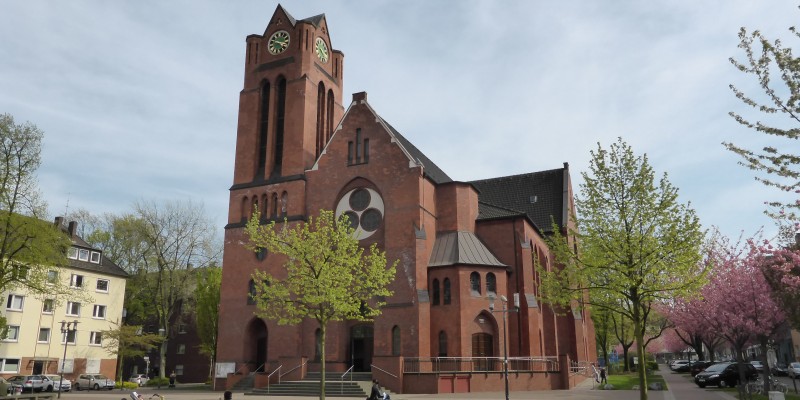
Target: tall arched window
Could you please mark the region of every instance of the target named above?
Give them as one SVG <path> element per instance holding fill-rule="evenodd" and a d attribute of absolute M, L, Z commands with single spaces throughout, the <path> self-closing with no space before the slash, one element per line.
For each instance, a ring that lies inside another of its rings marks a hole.
<path fill-rule="evenodd" d="M 265 172 L 267 154 L 269 119 L 269 105 L 270 85 L 268 81 L 265 81 L 262 86 L 261 95 L 260 117 L 258 149 L 258 163 L 256 175 L 258 177 L 263 177 Z"/>
<path fill-rule="evenodd" d="M 325 97 L 325 89 L 324 85 L 321 81 L 318 85 L 317 111 L 316 126 L 316 155 L 318 158 L 325 144 L 325 104 L 326 106 Z"/>
<path fill-rule="evenodd" d="M 439 346 L 438 355 L 440 357 L 447 357 L 447 335 L 445 331 L 440 331 L 438 339 L 438 348 Z"/>
<path fill-rule="evenodd" d="M 281 216 L 286 216 L 288 212 L 288 192 L 284 191 L 281 196 L 281 201 L 280 199 L 281 205 Z"/>
<path fill-rule="evenodd" d="M 480 274 L 477 272 L 472 272 L 470 276 L 470 284 L 471 294 L 475 296 L 479 296 L 481 293 L 481 281 Z"/>
<path fill-rule="evenodd" d="M 491 295 L 492 294 L 496 295 L 496 278 L 494 274 L 490 272 L 491 273 L 487 273 L 486 280 L 486 287 L 487 295 Z"/>
<path fill-rule="evenodd" d="M 268 198 L 266 193 L 263 193 L 261 197 L 261 208 L 259 211 L 261 214 L 261 219 L 263 220 L 267 218 L 268 216 L 268 203 L 267 205 Z"/>
<path fill-rule="evenodd" d="M 440 301 L 440 293 L 439 280 L 435 278 L 432 282 L 432 305 L 439 305 Z"/>
<path fill-rule="evenodd" d="M 250 216 L 252 216 L 255 212 L 259 210 L 259 201 L 257 196 L 253 196 L 253 203 L 251 208 L 250 209 Z"/>
<path fill-rule="evenodd" d="M 328 92 L 326 109 L 327 115 L 326 114 L 327 122 L 326 120 L 325 141 L 325 145 L 329 141 L 333 131 L 334 127 L 334 105 L 335 101 L 333 91 L 329 89 Z"/>
<path fill-rule="evenodd" d="M 281 77 L 277 83 L 277 97 L 275 129 L 275 143 L 274 166 L 273 172 L 276 176 L 281 174 L 283 152 L 285 112 L 286 100 L 287 83 L 285 78 Z"/>
<path fill-rule="evenodd" d="M 449 278 L 445 278 L 443 282 L 443 304 L 446 305 L 451 304 L 451 284 Z"/>
<path fill-rule="evenodd" d="M 249 204 L 249 200 L 246 196 L 242 198 L 241 209 L 241 214 L 240 219 L 241 217 L 241 222 L 243 222 L 247 221 L 249 214 L 248 215 Z"/>
<path fill-rule="evenodd" d="M 399 356 L 401 352 L 401 334 L 400 329 L 397 325 L 392 328 L 392 356 Z"/>
<path fill-rule="evenodd" d="M 254 280 L 250 279 L 248 283 L 248 290 L 247 303 L 248 305 L 252 305 L 256 304 L 255 298 L 256 294 L 257 294 Z"/>
<path fill-rule="evenodd" d="M 277 218 L 278 216 L 278 197 L 277 193 L 273 193 L 272 196 L 272 210 L 271 217 L 273 218 Z"/>

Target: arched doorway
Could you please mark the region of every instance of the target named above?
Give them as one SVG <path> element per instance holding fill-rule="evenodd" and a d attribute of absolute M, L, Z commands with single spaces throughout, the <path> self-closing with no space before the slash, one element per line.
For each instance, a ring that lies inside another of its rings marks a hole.
<path fill-rule="evenodd" d="M 374 336 L 373 327 L 370 325 L 355 325 L 350 330 L 350 363 L 354 368 L 354 372 L 366 372 L 371 370 L 373 352 Z"/>
<path fill-rule="evenodd" d="M 255 369 L 255 371 L 266 371 L 266 363 L 268 359 L 268 349 L 267 345 L 268 339 L 268 333 L 266 325 L 261 319 L 253 319 L 248 326 L 247 331 L 247 340 L 244 341 L 245 346 L 244 353 L 248 360 L 253 360 L 254 364 L 250 367 Z"/>

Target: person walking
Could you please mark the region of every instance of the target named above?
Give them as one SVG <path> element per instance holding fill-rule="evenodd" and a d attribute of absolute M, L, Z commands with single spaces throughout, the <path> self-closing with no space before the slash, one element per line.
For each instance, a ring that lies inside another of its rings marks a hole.
<path fill-rule="evenodd" d="M 378 381 L 373 379 L 373 384 L 371 390 L 370 397 L 369 395 L 368 400 L 381 400 L 383 396 L 382 395 L 380 390 L 380 386 Z"/>
<path fill-rule="evenodd" d="M 600 372 L 600 383 L 604 385 L 608 383 L 607 380 L 606 373 L 606 369 L 603 367 L 601 367 Z"/>
<path fill-rule="evenodd" d="M 176 374 L 174 370 L 170 375 L 169 378 L 169 386 L 170 388 L 174 388 L 175 386 L 176 378 Z"/>

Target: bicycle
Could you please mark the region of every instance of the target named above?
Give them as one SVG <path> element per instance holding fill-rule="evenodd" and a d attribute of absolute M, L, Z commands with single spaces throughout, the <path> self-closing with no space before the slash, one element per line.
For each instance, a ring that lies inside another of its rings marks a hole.
<path fill-rule="evenodd" d="M 144 396 L 140 395 L 136 392 L 132 392 L 130 395 L 130 399 L 133 400 L 165 400 L 165 397 L 159 394 L 155 393 L 150 396 L 151 397 L 145 398 Z M 127 400 L 125 399 L 120 399 L 123 400 Z"/>

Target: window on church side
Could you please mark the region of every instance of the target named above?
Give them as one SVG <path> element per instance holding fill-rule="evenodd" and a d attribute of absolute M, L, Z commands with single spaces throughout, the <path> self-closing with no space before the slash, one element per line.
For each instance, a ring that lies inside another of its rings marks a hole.
<path fill-rule="evenodd" d="M 248 283 L 248 290 L 247 303 L 248 305 L 252 305 L 256 304 L 255 298 L 256 294 L 256 289 L 254 280 L 250 279 Z"/>
<path fill-rule="evenodd" d="M 246 196 L 242 198 L 241 209 L 241 221 L 243 222 L 247 221 L 247 216 L 249 200 Z"/>
<path fill-rule="evenodd" d="M 353 163 L 353 147 L 354 143 L 351 141 L 349 141 L 348 144 L 348 156 L 347 161 L 348 165 L 352 165 Z"/>
<path fill-rule="evenodd" d="M 284 141 L 284 129 L 285 117 L 286 97 L 287 83 L 285 78 L 281 77 L 277 84 L 277 97 L 275 129 L 275 141 L 273 174 L 277 176 L 281 175 Z"/>
<path fill-rule="evenodd" d="M 392 356 L 399 356 L 401 352 L 401 335 L 400 328 L 395 325 L 392 329 Z"/>
<path fill-rule="evenodd" d="M 480 296 L 481 292 L 481 283 L 480 274 L 477 272 L 472 272 L 470 276 L 471 295 L 475 296 Z"/>
<path fill-rule="evenodd" d="M 325 89 L 324 85 L 321 81 L 318 86 L 316 129 L 316 157 L 318 158 L 325 144 L 325 104 Z"/>
<path fill-rule="evenodd" d="M 432 282 L 432 305 L 439 305 L 440 301 L 440 293 L 439 280 L 435 278 Z"/>
<path fill-rule="evenodd" d="M 492 294 L 496 295 L 496 278 L 494 274 L 490 272 L 490 273 L 487 274 L 486 279 L 486 287 L 487 295 L 492 295 Z"/>
<path fill-rule="evenodd" d="M 272 196 L 272 210 L 271 217 L 273 218 L 277 218 L 278 216 L 278 197 L 277 193 L 273 193 Z"/>
<path fill-rule="evenodd" d="M 281 216 L 285 217 L 288 213 L 288 194 L 285 190 L 282 194 L 281 199 Z"/>
<path fill-rule="evenodd" d="M 445 331 L 440 331 L 438 341 L 439 349 L 438 356 L 441 357 L 447 357 L 447 335 Z"/>
<path fill-rule="evenodd" d="M 449 278 L 445 278 L 443 282 L 443 305 L 447 305 L 451 304 L 451 284 Z"/>
<path fill-rule="evenodd" d="M 368 164 L 369 156 L 369 140 L 362 137 L 361 128 L 356 129 L 355 141 L 348 141 L 348 165 Z"/>
<path fill-rule="evenodd" d="M 265 173 L 266 162 L 267 158 L 268 140 L 269 116 L 269 102 L 270 86 L 269 82 L 265 81 L 262 86 L 261 95 L 260 120 L 259 133 L 257 177 L 263 177 Z"/>
<path fill-rule="evenodd" d="M 326 110 L 326 116 L 327 120 L 326 123 L 326 127 L 324 135 L 324 142 L 323 147 L 328 143 L 332 134 L 334 127 L 334 111 L 333 113 L 335 103 L 333 91 L 329 89 L 328 92 Z"/>

